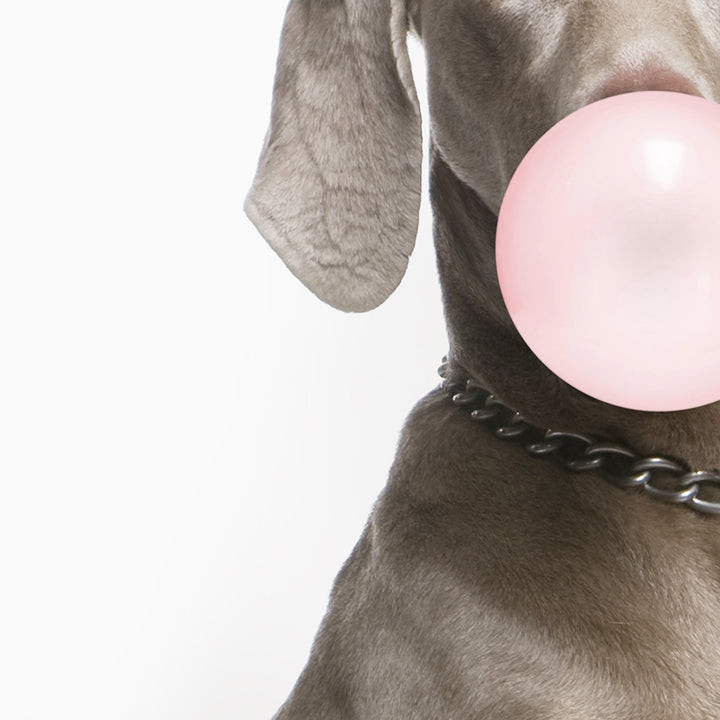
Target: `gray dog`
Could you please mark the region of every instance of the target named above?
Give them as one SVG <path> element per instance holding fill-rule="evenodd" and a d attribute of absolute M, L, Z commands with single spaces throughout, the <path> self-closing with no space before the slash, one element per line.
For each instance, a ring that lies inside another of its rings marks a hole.
<path fill-rule="evenodd" d="M 450 342 L 445 383 L 419 402 L 405 424 L 390 477 L 353 552 L 336 579 L 328 609 L 306 667 L 276 720 L 381 720 L 720 719 L 720 517 L 687 506 L 688 493 L 657 484 L 622 489 L 593 469 L 578 473 L 551 458 L 534 457 L 517 442 L 503 442 L 468 409 L 480 386 L 533 427 L 611 440 L 646 456 L 662 454 L 697 470 L 720 467 L 720 403 L 668 413 L 627 410 L 595 400 L 562 381 L 536 358 L 515 329 L 501 296 L 494 261 L 495 230 L 500 203 L 514 170 L 535 141 L 564 116 L 602 97 L 637 90 L 670 90 L 720 100 L 720 3 L 715 0 L 416 0 L 293 0 L 287 12 L 278 62 L 271 126 L 245 211 L 296 276 L 323 300 L 345 311 L 366 311 L 383 302 L 399 283 L 414 245 L 420 199 L 421 121 L 405 44 L 409 29 L 421 38 L 427 56 L 431 133 L 431 186 L 437 256 Z"/>

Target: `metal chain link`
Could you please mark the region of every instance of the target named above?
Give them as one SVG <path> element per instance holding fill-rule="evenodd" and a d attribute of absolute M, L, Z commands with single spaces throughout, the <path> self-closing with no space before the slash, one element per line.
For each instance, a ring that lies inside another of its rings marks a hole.
<path fill-rule="evenodd" d="M 642 457 L 622 444 L 585 434 L 540 429 L 530 424 L 519 414 L 502 403 L 488 391 L 471 380 L 450 381 L 446 357 L 437 372 L 443 379 L 442 388 L 452 394 L 452 403 L 468 411 L 472 420 L 485 423 L 493 429 L 496 436 L 504 440 L 519 440 L 528 453 L 537 457 L 550 456 L 559 461 L 565 468 L 574 472 L 596 471 L 606 480 L 618 488 L 643 490 L 655 499 L 674 504 L 683 504 L 700 513 L 720 516 L 720 471 L 715 469 L 693 471 L 682 459 L 660 455 Z"/>

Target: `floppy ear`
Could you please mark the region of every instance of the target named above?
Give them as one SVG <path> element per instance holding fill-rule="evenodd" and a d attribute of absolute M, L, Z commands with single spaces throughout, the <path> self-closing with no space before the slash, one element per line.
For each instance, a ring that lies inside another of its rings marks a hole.
<path fill-rule="evenodd" d="M 420 201 L 422 144 L 419 108 L 406 47 L 408 27 L 404 0 L 293 0 L 288 8 L 283 29 L 275 81 L 271 122 L 254 182 L 245 204 L 245 212 L 294 274 L 320 298 L 341 311 L 368 311 L 383 302 L 400 283 L 415 242 Z"/>

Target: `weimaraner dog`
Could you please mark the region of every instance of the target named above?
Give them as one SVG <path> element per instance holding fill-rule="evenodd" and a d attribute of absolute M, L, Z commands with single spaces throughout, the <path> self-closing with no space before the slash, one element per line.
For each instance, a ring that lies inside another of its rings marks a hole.
<path fill-rule="evenodd" d="M 421 119 L 406 48 L 408 31 L 420 37 L 427 57 L 431 138 L 431 191 L 437 259 L 450 344 L 443 383 L 419 402 L 405 423 L 389 478 L 358 543 L 338 575 L 307 665 L 275 720 L 704 720 L 720 718 L 720 526 L 717 473 L 720 462 L 720 402 L 676 412 L 643 412 L 603 403 L 566 384 L 535 357 L 515 329 L 501 296 L 494 260 L 495 228 L 501 201 L 515 168 L 540 135 L 577 108 L 610 95 L 641 90 L 674 90 L 720 101 L 720 2 L 716 0 L 315 0 L 294 0 L 288 8 L 280 47 L 271 124 L 245 211 L 295 275 L 321 299 L 346 312 L 366 311 L 382 303 L 400 282 L 415 241 L 421 185 Z M 592 466 L 589 440 L 605 450 L 606 463 Z M 504 408 L 511 413 L 492 430 L 485 417 Z M 525 422 L 535 442 L 509 438 Z M 620 469 L 623 458 L 638 464 L 630 482 Z"/>

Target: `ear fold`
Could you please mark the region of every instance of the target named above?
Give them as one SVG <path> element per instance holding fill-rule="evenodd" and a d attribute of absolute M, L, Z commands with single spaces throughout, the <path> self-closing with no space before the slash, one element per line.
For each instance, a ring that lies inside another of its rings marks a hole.
<path fill-rule="evenodd" d="M 285 19 L 276 74 L 271 121 L 256 176 L 244 208 L 248 216 L 294 274 L 321 299 L 339 309 L 354 312 L 372 309 L 384 301 L 400 283 L 415 242 L 420 200 L 422 146 L 419 109 L 406 48 L 407 22 L 404 0 L 292 0 Z"/>

